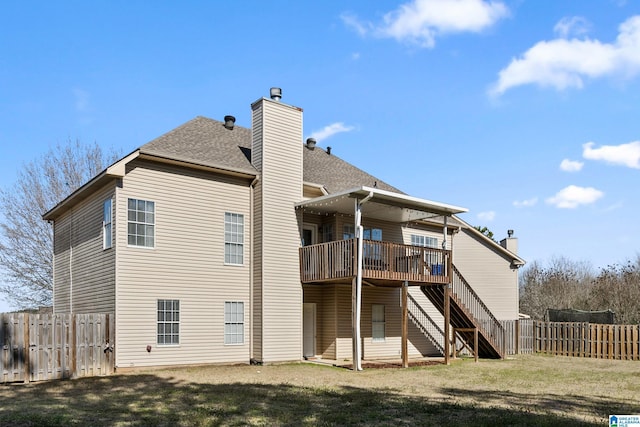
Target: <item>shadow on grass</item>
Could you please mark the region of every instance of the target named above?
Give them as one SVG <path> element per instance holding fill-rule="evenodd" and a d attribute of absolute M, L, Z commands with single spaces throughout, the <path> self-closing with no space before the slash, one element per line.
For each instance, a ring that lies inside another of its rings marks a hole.
<path fill-rule="evenodd" d="M 592 402 L 550 397 L 553 402 L 539 402 L 547 404 L 561 403 L 564 414 L 526 410 L 527 402 L 537 399 L 531 396 L 510 393 L 478 392 L 455 389 L 441 390 L 449 398 L 436 401 L 427 400 L 423 397 L 407 396 L 392 390 L 370 390 L 352 387 L 313 388 L 285 384 L 279 385 L 241 383 L 233 384 L 204 384 L 183 382 L 148 374 L 117 376 L 0 387 L 0 425 L 31 426 L 43 425 L 52 426 L 84 425 L 101 426 L 140 426 L 144 425 L 165 426 L 302 425 L 472 425 L 476 426 L 519 425 L 601 425 L 604 419 L 586 423 L 584 418 L 571 417 L 573 413 L 598 414 L 609 403 L 604 401 Z M 639 413 L 640 406 L 620 407 L 620 413 Z M 513 406 L 503 407 L 511 402 L 516 402 Z"/>
<path fill-rule="evenodd" d="M 536 390 L 536 393 L 522 393 L 507 391 L 485 390 L 468 390 L 457 388 L 446 388 L 439 390 L 444 394 L 456 398 L 466 398 L 472 395 L 478 401 L 488 406 L 502 405 L 507 402 L 513 409 L 530 410 L 539 413 L 562 413 L 585 418 L 601 418 L 600 425 L 608 423 L 608 416 L 618 414 L 640 414 L 640 402 L 634 395 L 623 401 L 602 397 L 580 396 L 581 385 L 577 382 L 574 386 L 575 394 L 570 393 L 562 395 L 546 393 L 542 390 Z"/>

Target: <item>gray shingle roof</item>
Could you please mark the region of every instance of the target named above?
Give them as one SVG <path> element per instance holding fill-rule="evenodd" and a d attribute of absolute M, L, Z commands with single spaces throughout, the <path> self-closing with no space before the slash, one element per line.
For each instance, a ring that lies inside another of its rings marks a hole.
<path fill-rule="evenodd" d="M 225 128 L 224 123 L 204 117 L 199 116 L 140 147 L 141 153 L 207 166 L 218 167 L 255 174 L 257 172 L 250 162 L 251 133 L 250 129 L 235 126 L 233 130 Z"/>
<path fill-rule="evenodd" d="M 303 158 L 303 169 L 304 181 L 324 185 L 329 194 L 362 186 L 375 187 L 384 190 L 402 193 L 401 191 L 377 178 L 332 154 L 328 154 L 325 150 L 316 147 L 312 150 L 305 147 Z"/>
<path fill-rule="evenodd" d="M 140 148 L 141 153 L 207 166 L 255 174 L 257 172 L 250 162 L 251 130 L 238 126 L 231 130 L 225 128 L 223 122 L 199 116 L 173 130 L 151 141 Z M 368 186 L 401 193 L 401 191 L 332 154 L 331 155 L 321 148 L 307 149 L 300 140 L 300 147 L 303 151 L 303 180 L 307 182 L 323 185 L 330 194 L 336 192 L 362 186 Z"/>

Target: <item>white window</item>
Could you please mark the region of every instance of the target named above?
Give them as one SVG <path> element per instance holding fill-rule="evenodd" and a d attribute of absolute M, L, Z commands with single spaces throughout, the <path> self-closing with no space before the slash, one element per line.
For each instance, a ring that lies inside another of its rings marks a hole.
<path fill-rule="evenodd" d="M 157 302 L 157 345 L 179 345 L 179 333 L 180 305 L 179 300 L 171 300 L 159 299 Z"/>
<path fill-rule="evenodd" d="M 128 245 L 133 246 L 140 246 L 153 248 L 155 244 L 155 203 L 151 201 L 139 200 L 130 198 L 128 201 Z"/>
<path fill-rule="evenodd" d="M 385 341 L 385 306 L 381 304 L 372 304 L 372 342 L 381 342 Z"/>
<path fill-rule="evenodd" d="M 108 199 L 104 201 L 103 208 L 103 249 L 108 249 L 112 247 L 112 199 Z"/>
<path fill-rule="evenodd" d="M 419 235 L 411 235 L 411 245 L 423 247 L 438 248 L 438 240 L 437 238 Z"/>
<path fill-rule="evenodd" d="M 225 309 L 224 344 L 244 344 L 244 302 L 225 302 Z"/>
<path fill-rule="evenodd" d="M 242 214 L 230 213 L 225 213 L 225 238 L 224 236 L 225 247 L 224 260 L 225 264 L 231 264 L 242 265 L 243 263 L 244 223 L 244 217 Z"/>

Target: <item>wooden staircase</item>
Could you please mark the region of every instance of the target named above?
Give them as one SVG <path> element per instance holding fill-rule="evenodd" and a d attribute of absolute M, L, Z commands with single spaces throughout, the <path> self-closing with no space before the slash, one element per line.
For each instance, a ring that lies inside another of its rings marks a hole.
<path fill-rule="evenodd" d="M 474 341 L 474 334 L 473 329 L 478 328 L 478 356 L 484 358 L 504 358 L 504 330 L 501 324 L 493 315 L 460 273 L 455 266 L 452 266 L 453 274 L 452 287 L 450 293 L 450 323 L 455 335 L 463 339 L 469 348 L 473 349 Z M 439 311 L 444 314 L 444 305 L 445 285 L 421 286 L 422 291 Z"/>

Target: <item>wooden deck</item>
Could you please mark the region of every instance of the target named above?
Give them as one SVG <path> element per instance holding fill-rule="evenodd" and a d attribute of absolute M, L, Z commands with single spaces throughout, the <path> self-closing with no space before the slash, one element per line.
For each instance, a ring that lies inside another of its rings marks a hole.
<path fill-rule="evenodd" d="M 447 250 L 414 246 L 381 241 L 363 240 L 363 278 L 381 286 L 399 286 L 406 281 L 417 284 L 447 284 L 451 275 L 451 253 Z M 307 246 L 300 248 L 300 272 L 301 282 L 305 284 L 344 281 L 356 277 L 357 267 L 357 242 L 355 238 Z"/>

